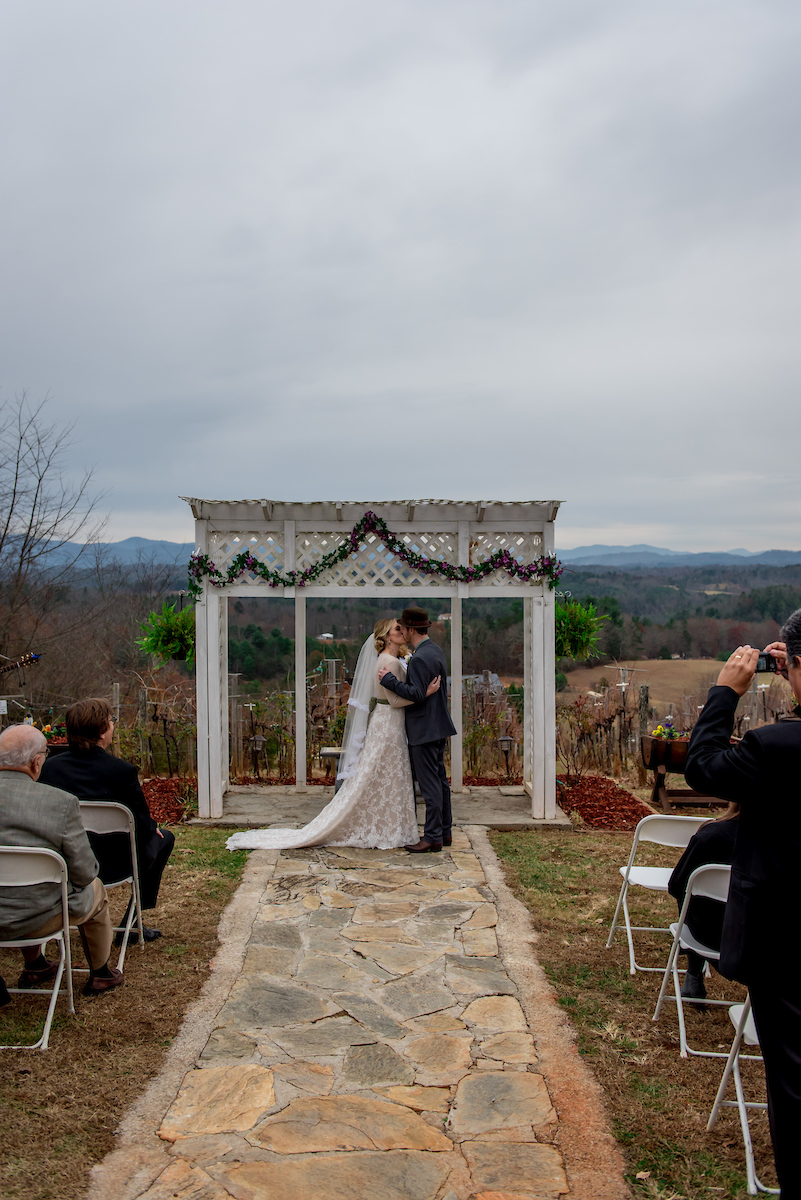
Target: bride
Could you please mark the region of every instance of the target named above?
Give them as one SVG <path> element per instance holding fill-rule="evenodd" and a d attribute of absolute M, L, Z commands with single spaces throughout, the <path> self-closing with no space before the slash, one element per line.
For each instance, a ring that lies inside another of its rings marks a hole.
<path fill-rule="evenodd" d="M 255 848 L 284 849 L 321 845 L 388 849 L 416 842 L 419 836 L 403 709 L 410 702 L 379 685 L 377 671 L 385 667 L 401 680 L 405 670 L 398 656 L 404 645 L 404 635 L 398 622 L 392 618 L 378 621 L 360 653 L 350 693 L 338 779 L 340 786 L 331 802 L 308 824 L 300 830 L 280 829 L 256 830 L 233 834 L 225 843 L 230 850 Z M 440 689 L 439 676 L 428 685 L 427 696 Z"/>

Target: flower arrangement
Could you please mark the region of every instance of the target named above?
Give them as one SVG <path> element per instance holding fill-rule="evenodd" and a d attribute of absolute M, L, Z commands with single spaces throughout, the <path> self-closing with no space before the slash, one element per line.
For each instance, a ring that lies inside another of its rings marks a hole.
<path fill-rule="evenodd" d="M 53 739 L 64 738 L 66 737 L 66 726 L 62 724 L 51 725 L 47 724 L 42 727 L 42 730 L 48 742 Z"/>
<path fill-rule="evenodd" d="M 677 729 L 674 725 L 672 717 L 666 717 L 663 723 L 660 723 L 652 732 L 651 736 L 664 740 L 673 740 L 687 736 L 684 732 Z"/>
<path fill-rule="evenodd" d="M 498 550 L 486 560 L 474 566 L 457 565 L 431 558 L 412 550 L 388 528 L 385 522 L 369 510 L 340 546 L 304 570 L 283 572 L 272 570 L 245 550 L 234 558 L 224 574 L 218 569 L 208 554 L 195 551 L 189 560 L 189 594 L 195 602 L 202 596 L 202 579 L 207 578 L 212 586 L 220 588 L 235 582 L 244 574 L 249 572 L 260 577 L 272 587 L 287 586 L 303 587 L 313 582 L 331 567 L 358 552 L 366 535 L 373 534 L 379 537 L 384 545 L 406 565 L 424 575 L 434 575 L 456 582 L 477 582 L 499 569 L 526 582 L 548 581 L 550 590 L 554 588 L 563 571 L 562 563 L 553 556 L 542 556 L 529 563 L 520 563 L 506 550 Z"/>

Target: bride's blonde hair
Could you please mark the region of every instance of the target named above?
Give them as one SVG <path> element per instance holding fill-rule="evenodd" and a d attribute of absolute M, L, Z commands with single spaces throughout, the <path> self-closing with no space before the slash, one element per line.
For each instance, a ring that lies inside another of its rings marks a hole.
<path fill-rule="evenodd" d="M 395 618 L 389 619 L 382 619 L 376 622 L 374 628 L 374 643 L 376 651 L 380 654 L 385 650 L 388 643 L 388 634 L 395 623 Z"/>

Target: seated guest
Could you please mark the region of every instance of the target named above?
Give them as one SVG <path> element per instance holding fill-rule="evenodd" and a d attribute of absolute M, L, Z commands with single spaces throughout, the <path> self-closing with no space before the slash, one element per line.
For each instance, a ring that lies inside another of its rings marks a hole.
<path fill-rule="evenodd" d="M 36 783 L 46 756 L 46 739 L 40 731 L 27 725 L 13 725 L 0 734 L 0 844 L 6 846 L 31 847 L 55 850 L 66 862 L 69 876 L 68 897 L 70 921 L 78 926 L 90 972 L 83 994 L 92 996 L 122 984 L 122 972 L 107 965 L 113 938 L 106 891 L 98 876 L 98 866 L 82 824 L 77 799 L 64 791 Z M 43 937 L 62 928 L 61 890 L 58 884 L 42 884 L 24 888 L 0 886 L 0 938 L 9 940 Z M 59 965 L 43 957 L 41 945 L 21 949 L 26 964 L 17 984 L 22 989 L 53 980 Z"/>
<path fill-rule="evenodd" d="M 134 816 L 139 874 L 140 895 L 143 911 L 156 907 L 162 874 L 174 845 L 174 835 L 168 830 L 160 830 L 151 816 L 138 779 L 138 772 L 135 766 L 106 752 L 114 733 L 111 705 L 104 698 L 80 700 L 66 712 L 66 727 L 69 750 L 46 760 L 40 781 L 70 792 L 80 800 L 110 800 L 126 806 Z M 90 841 L 100 864 L 100 879 L 110 883 L 130 875 L 131 864 L 128 838 L 121 834 L 91 835 Z M 161 936 L 159 929 L 144 927 L 145 940 L 153 940 Z M 117 937 L 118 945 L 122 938 L 121 932 Z M 127 921 L 127 912 L 121 924 Z"/>
<path fill-rule="evenodd" d="M 681 911 L 690 876 L 701 866 L 716 864 L 731 865 L 739 823 L 740 804 L 731 803 L 723 816 L 715 820 L 705 822 L 693 836 L 671 875 L 668 886 L 669 893 L 675 898 Z M 688 907 L 686 924 L 692 934 L 699 942 L 713 950 L 720 950 L 725 908 L 723 902 L 700 896 L 692 899 Z M 681 992 L 683 998 L 704 999 L 706 995 L 703 973 L 706 960 L 695 951 L 687 950 L 687 969 Z"/>

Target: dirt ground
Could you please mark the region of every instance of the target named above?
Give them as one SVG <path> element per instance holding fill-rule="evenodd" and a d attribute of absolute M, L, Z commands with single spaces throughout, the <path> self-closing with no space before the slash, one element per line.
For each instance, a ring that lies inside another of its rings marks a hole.
<path fill-rule="evenodd" d="M 129 950 L 124 964 L 125 984 L 115 991 L 89 1000 L 81 995 L 78 975 L 75 1017 L 68 1016 L 59 1002 L 47 1052 L 0 1050 L 3 1070 L 0 1079 L 0 1117 L 4 1130 L 0 1155 L 3 1200 L 77 1200 L 84 1195 L 90 1167 L 113 1148 L 113 1135 L 124 1110 L 139 1095 L 160 1066 L 165 1050 L 179 1029 L 184 1011 L 201 991 L 216 950 L 218 919 L 238 883 L 246 855 L 223 850 L 226 831 L 175 827 L 176 847 L 164 876 L 158 908 L 145 919 L 162 930 L 163 938 Z M 0 1010 L 0 1046 L 36 1040 L 40 1032 L 46 1001 L 15 996 L 13 1005 Z M 9 984 L 15 983 L 22 963 L 19 951 L 0 951 L 0 972 Z M 74 965 L 84 965 L 77 937 L 73 941 Z M 125 904 L 111 893 L 115 916 Z"/>
<path fill-rule="evenodd" d="M 724 1059 L 680 1058 L 675 1002 L 668 1002 L 658 1023 L 652 1021 L 662 972 L 629 974 L 625 932 L 619 933 L 610 951 L 604 948 L 620 884 L 619 866 L 626 861 L 632 834 L 579 829 L 572 831 L 527 831 L 523 833 L 493 833 L 490 839 L 503 864 L 509 885 L 530 910 L 537 935 L 534 950 L 576 1032 L 579 1049 L 604 1089 L 616 1136 L 627 1161 L 632 1196 L 664 1200 L 699 1200 L 713 1197 L 746 1200 L 745 1162 L 736 1109 L 726 1109 L 712 1133 L 705 1129 L 723 1069 Z M 698 1011 L 686 1006 L 688 1037 L 699 1048 L 727 1053 L 734 1033 L 725 1007 Z M 672 899 L 643 892 L 631 901 L 633 924 L 665 926 L 677 916 Z M 753 1114 L 751 1124 L 758 1173 L 766 1184 L 776 1186 L 765 1114 Z M 667 934 L 637 934 L 638 960 L 646 965 L 664 964 L 670 946 Z M 764 1072 L 760 1063 L 744 1063 L 743 1078 L 749 1099 L 764 1101 Z M 707 984 L 709 997 L 742 1000 L 745 989 L 714 974 Z M 655 846 L 644 850 L 641 862 L 668 866 L 671 852 Z"/>

